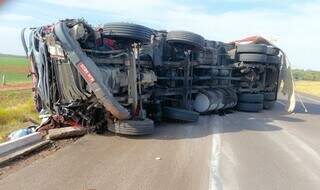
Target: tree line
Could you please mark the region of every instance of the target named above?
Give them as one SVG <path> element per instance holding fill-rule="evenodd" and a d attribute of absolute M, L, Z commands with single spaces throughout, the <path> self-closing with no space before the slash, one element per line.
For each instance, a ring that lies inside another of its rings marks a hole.
<path fill-rule="evenodd" d="M 320 71 L 307 70 L 299 69 L 293 69 L 292 71 L 294 79 L 297 80 L 303 80 L 316 81 L 320 81 Z"/>

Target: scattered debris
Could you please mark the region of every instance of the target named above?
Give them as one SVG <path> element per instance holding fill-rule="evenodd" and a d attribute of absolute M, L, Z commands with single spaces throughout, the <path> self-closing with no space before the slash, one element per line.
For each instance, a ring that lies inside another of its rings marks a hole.
<path fill-rule="evenodd" d="M 47 138 L 51 140 L 67 138 L 82 136 L 86 134 L 87 132 L 88 131 L 84 128 L 80 127 L 64 127 L 62 128 L 56 128 L 48 130 L 48 133 Z"/>
<path fill-rule="evenodd" d="M 63 116 L 59 115 L 54 115 L 50 116 L 42 117 L 44 115 L 40 115 L 40 116 L 42 119 L 42 121 L 39 127 L 36 128 L 37 133 L 38 132 L 41 132 L 43 134 L 47 134 L 49 129 L 59 128 L 64 126 L 62 125 L 65 121 Z"/>
<path fill-rule="evenodd" d="M 9 142 L 10 140 L 14 140 L 19 138 L 30 134 L 35 132 L 34 128 L 24 128 L 17 130 L 10 133 L 8 137 Z"/>

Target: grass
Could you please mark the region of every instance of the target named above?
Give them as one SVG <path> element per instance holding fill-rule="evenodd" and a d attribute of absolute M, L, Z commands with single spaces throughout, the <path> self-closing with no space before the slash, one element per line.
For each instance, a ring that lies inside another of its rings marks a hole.
<path fill-rule="evenodd" d="M 26 127 L 25 121 L 26 122 L 31 119 L 39 122 L 38 115 L 35 109 L 32 98 L 32 93 L 30 89 L 26 90 L 16 90 L 0 91 L 0 143 L 6 140 L 7 135 L 13 131 L 21 128 Z M 27 59 L 20 56 L 0 55 L 0 82 L 2 85 L 3 75 L 5 75 L 6 84 L 12 84 L 27 83 L 31 82 L 31 78 L 27 78 L 29 63 Z"/>
<path fill-rule="evenodd" d="M 320 97 L 320 81 L 297 81 L 295 82 L 296 90 L 297 92 L 301 92 L 312 95 Z"/>
<path fill-rule="evenodd" d="M 0 72 L 0 78 L 2 84 L 3 82 L 3 75 L 5 75 L 5 84 L 11 84 L 20 83 L 24 83 L 31 82 L 31 78 L 29 78 L 28 79 L 27 74 L 16 73 L 8 72 Z"/>
<path fill-rule="evenodd" d="M 13 65 L 28 66 L 28 61 L 25 57 L 21 56 L 4 55 L 0 55 L 0 65 Z"/>
<path fill-rule="evenodd" d="M 30 89 L 28 90 L 20 90 L 4 91 L 0 92 L 0 142 L 4 141 L 9 133 L 17 129 L 25 127 L 25 122 L 31 119 L 39 122 L 38 114 L 35 109 L 32 98 L 32 93 Z"/>
<path fill-rule="evenodd" d="M 28 78 L 27 76 L 29 72 L 29 63 L 27 59 L 23 57 L 15 56 L 0 55 L 0 80 L 2 84 L 4 74 L 5 76 L 5 80 L 7 84 L 18 83 L 22 83 L 31 82 L 31 78 Z"/>

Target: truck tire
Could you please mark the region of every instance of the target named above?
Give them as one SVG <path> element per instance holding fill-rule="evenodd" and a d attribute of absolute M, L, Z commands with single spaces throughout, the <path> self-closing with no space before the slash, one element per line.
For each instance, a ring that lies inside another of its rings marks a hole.
<path fill-rule="evenodd" d="M 281 61 L 279 56 L 275 56 L 269 55 L 267 57 L 267 63 L 274 64 L 280 64 Z"/>
<path fill-rule="evenodd" d="M 163 107 L 162 114 L 163 112 L 163 117 L 165 118 L 182 121 L 189 122 L 193 122 L 197 121 L 199 117 L 199 113 L 196 112 L 183 109 L 170 107 Z"/>
<path fill-rule="evenodd" d="M 108 123 L 108 127 L 107 125 L 108 130 L 112 132 L 117 134 L 130 135 L 136 136 L 143 135 L 148 135 L 153 133 L 154 131 L 154 123 L 152 120 L 148 119 L 143 119 L 145 120 L 126 120 L 120 121 L 113 123 Z"/>
<path fill-rule="evenodd" d="M 191 32 L 185 31 L 172 31 L 168 32 L 166 41 L 169 43 L 179 43 L 191 45 L 201 49 L 205 46 L 205 40 L 202 36 Z"/>
<path fill-rule="evenodd" d="M 115 38 L 119 37 L 123 38 L 127 38 L 140 41 L 143 42 L 147 42 L 151 40 L 151 37 L 154 33 L 155 32 L 151 29 L 144 26 L 139 25 L 130 23 L 123 23 L 119 22 L 121 23 L 109 23 L 104 25 L 103 27 L 103 31 L 104 35 L 111 37 L 115 37 Z"/>
<path fill-rule="evenodd" d="M 237 53 L 252 53 L 263 54 L 267 53 L 267 46 L 263 44 L 239 44 L 237 47 Z"/>
<path fill-rule="evenodd" d="M 249 62 L 265 63 L 267 62 L 267 55 L 261 54 L 254 54 L 244 53 L 242 54 L 238 54 L 238 61 Z"/>
<path fill-rule="evenodd" d="M 266 54 L 269 55 L 275 56 L 279 54 L 279 49 L 272 46 L 268 46 Z"/>
<path fill-rule="evenodd" d="M 237 107 L 239 111 L 252 112 L 258 112 L 262 111 L 263 107 L 263 103 L 249 103 L 239 102 Z"/>
<path fill-rule="evenodd" d="M 263 104 L 263 108 L 269 110 L 267 109 L 272 109 L 276 101 L 264 101 Z"/>
<path fill-rule="evenodd" d="M 264 99 L 264 95 L 262 94 L 258 94 L 246 93 L 242 93 L 244 94 L 240 94 L 238 98 L 238 101 L 244 103 L 262 103 Z"/>
<path fill-rule="evenodd" d="M 238 97 L 235 90 L 230 88 L 225 89 L 229 92 L 229 95 L 231 95 L 233 100 L 233 104 L 232 107 L 236 106 L 238 101 Z"/>
<path fill-rule="evenodd" d="M 276 100 L 276 93 L 274 92 L 264 92 L 263 94 L 264 98 L 264 101 L 272 101 Z"/>
<path fill-rule="evenodd" d="M 220 89 L 216 89 L 222 91 L 224 95 L 224 109 L 230 108 L 236 106 L 237 102 L 237 98 L 235 94 L 235 93 L 232 92 L 230 88 L 230 90 L 226 88 L 222 88 Z"/>

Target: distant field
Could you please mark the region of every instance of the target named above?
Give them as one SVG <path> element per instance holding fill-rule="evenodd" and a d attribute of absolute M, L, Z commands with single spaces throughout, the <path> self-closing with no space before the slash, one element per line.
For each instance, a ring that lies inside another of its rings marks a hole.
<path fill-rule="evenodd" d="M 31 78 L 27 78 L 29 64 L 27 59 L 23 57 L 15 56 L 0 55 L 0 81 L 2 85 L 3 75 L 5 75 L 5 80 L 7 84 L 22 83 L 26 83 L 31 82 Z"/>
<path fill-rule="evenodd" d="M 27 78 L 29 64 L 27 59 L 23 57 L 16 56 L 0 55 L 0 142 L 4 141 L 9 133 L 17 129 L 25 127 L 24 123 L 30 119 L 34 120 L 38 120 L 38 115 L 34 109 L 32 100 L 32 96 L 31 89 L 23 90 L 14 90 L 16 89 L 31 88 L 31 78 Z M 3 75 L 5 75 L 6 80 L 6 84 L 4 87 L 2 84 Z"/>
<path fill-rule="evenodd" d="M 295 83 L 296 87 L 296 91 L 301 92 L 308 94 L 314 95 L 315 96 L 319 96 L 320 98 L 320 81 L 296 81 Z"/>
<path fill-rule="evenodd" d="M 0 94 L 0 142 L 4 141 L 9 133 L 17 129 L 21 128 L 26 127 L 24 123 L 30 120 L 38 121 L 38 114 L 35 109 L 33 104 L 32 97 L 32 93 L 30 89 L 25 90 L 19 90 L 1 91 Z"/>

